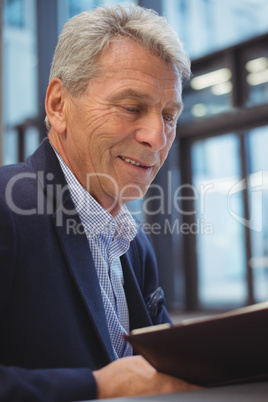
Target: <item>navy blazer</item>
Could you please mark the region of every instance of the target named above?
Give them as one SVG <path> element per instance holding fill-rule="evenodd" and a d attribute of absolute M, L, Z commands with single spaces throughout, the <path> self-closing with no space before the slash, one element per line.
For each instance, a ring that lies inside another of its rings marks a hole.
<path fill-rule="evenodd" d="M 0 327 L 0 400 L 51 401 L 83 400 L 96 398 L 96 385 L 92 372 L 111 362 L 114 358 L 97 276 L 86 236 L 81 229 L 81 222 L 76 212 L 61 169 L 49 141 L 45 139 L 34 154 L 25 163 L 0 167 Z M 158 298 L 154 294 L 158 286 L 158 281 L 155 257 L 150 241 L 143 231 L 139 230 L 127 253 L 121 258 L 124 276 L 125 288 L 129 311 L 131 329 L 171 321 L 160 296 L 158 303 L 151 302 Z"/>

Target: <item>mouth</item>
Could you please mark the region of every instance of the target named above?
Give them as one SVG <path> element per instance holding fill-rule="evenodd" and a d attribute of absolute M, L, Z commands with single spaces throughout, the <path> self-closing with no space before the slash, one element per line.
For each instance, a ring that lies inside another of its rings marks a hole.
<path fill-rule="evenodd" d="M 148 169 L 152 167 L 153 166 L 147 165 L 146 165 L 139 163 L 139 162 L 132 159 L 121 156 L 118 157 L 123 161 L 135 166 L 140 167 L 138 168 Z"/>

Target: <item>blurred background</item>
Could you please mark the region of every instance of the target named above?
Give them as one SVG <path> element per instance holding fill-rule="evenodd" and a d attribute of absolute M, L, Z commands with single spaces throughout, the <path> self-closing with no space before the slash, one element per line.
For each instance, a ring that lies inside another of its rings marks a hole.
<path fill-rule="evenodd" d="M 171 312 L 211 313 L 268 300 L 268 44 L 268 0 L 141 0 L 131 2 L 152 9 L 165 16 L 179 35 L 192 61 L 192 79 L 185 85 L 183 97 L 185 108 L 177 129 L 177 138 L 168 159 L 145 198 L 129 205 L 130 209 L 141 221 L 145 229 L 153 238 L 158 259 L 160 282 L 165 291 L 167 306 Z M 46 135 L 44 123 L 44 101 L 52 57 L 58 36 L 67 20 L 74 15 L 99 5 L 114 5 L 118 3 L 130 3 L 125 1 L 77 0 L 1 0 L 1 36 L 0 147 L 0 164 L 8 164 L 22 161 L 35 150 L 39 143 Z"/>

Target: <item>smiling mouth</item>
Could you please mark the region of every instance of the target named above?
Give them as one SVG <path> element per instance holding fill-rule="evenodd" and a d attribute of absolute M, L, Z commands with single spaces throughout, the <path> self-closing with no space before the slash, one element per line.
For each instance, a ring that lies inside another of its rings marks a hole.
<path fill-rule="evenodd" d="M 143 165 L 136 161 L 128 158 L 122 157 L 124 156 L 119 156 L 120 159 L 126 162 L 131 164 L 132 165 L 145 169 L 147 169 L 151 167 L 151 166 L 146 165 L 148 166 Z"/>

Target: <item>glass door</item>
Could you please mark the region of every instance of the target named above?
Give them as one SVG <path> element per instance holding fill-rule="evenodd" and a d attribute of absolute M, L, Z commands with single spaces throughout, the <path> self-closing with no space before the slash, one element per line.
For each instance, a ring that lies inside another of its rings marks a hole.
<path fill-rule="evenodd" d="M 264 126 L 250 131 L 247 136 L 248 144 L 248 159 L 250 162 L 248 180 L 248 194 L 250 210 L 250 218 L 249 223 L 251 235 L 251 251 L 252 255 L 249 261 L 249 266 L 252 271 L 254 295 L 256 302 L 268 300 L 268 160 L 267 156 L 268 144 L 268 126 Z"/>
<path fill-rule="evenodd" d="M 244 305 L 247 299 L 247 271 L 246 266 L 244 214 L 242 184 L 240 164 L 240 140 L 237 134 L 228 134 L 222 136 L 196 141 L 192 147 L 192 154 L 193 184 L 195 193 L 197 194 L 195 202 L 195 220 L 198 229 L 196 235 L 196 251 L 198 278 L 198 286 L 199 304 L 201 308 L 225 308 Z"/>

